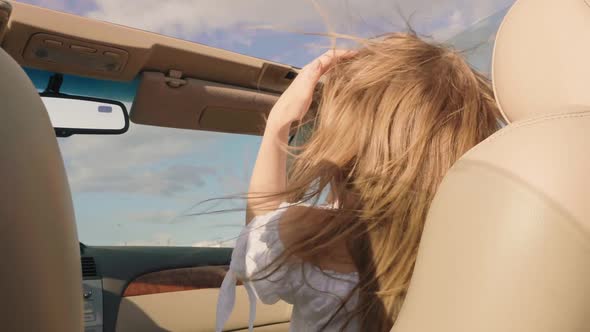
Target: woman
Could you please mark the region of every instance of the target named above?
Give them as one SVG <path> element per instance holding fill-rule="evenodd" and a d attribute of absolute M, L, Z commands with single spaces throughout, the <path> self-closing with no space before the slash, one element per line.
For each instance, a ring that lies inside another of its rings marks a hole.
<path fill-rule="evenodd" d="M 268 304 L 282 300 L 293 304 L 291 331 L 390 331 L 401 308 L 410 280 L 427 211 L 442 178 L 455 161 L 470 149 L 499 129 L 500 117 L 489 82 L 483 75 L 473 70 L 459 54 L 449 48 L 423 41 L 415 35 L 398 33 L 364 43 L 364 47 L 354 52 L 330 51 L 306 66 L 276 104 L 270 113 L 249 188 L 246 227 L 239 237 L 218 303 L 218 331 L 222 328 L 233 307 L 232 293 L 237 278 L 244 281 L 252 302 L 256 297 Z M 286 147 L 292 126 L 305 118 L 319 80 L 325 74 L 318 111 L 312 117 L 313 131 L 308 142 L 294 153 L 288 177 Z"/>

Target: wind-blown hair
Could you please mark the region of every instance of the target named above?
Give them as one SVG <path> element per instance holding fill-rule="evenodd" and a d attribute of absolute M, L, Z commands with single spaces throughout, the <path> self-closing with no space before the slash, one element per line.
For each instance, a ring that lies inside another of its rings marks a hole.
<path fill-rule="evenodd" d="M 293 153 L 286 192 L 276 194 L 291 202 L 321 202 L 322 193 L 329 189 L 339 204 L 325 219 L 309 226 L 301 240 L 287 247 L 283 255 L 267 271 L 268 275 L 292 258 L 312 261 L 337 243 L 345 242 L 361 280 L 356 288 L 359 298 L 357 309 L 348 316 L 360 318 L 362 331 L 390 331 L 402 306 L 411 277 L 423 228 L 431 202 L 445 174 L 463 154 L 499 129 L 501 119 L 489 80 L 469 66 L 460 53 L 446 46 L 425 41 L 412 33 L 393 33 L 376 40 L 366 40 L 356 55 L 342 60 L 328 72 L 320 90 L 321 95 L 317 111 L 310 119 L 313 131 L 307 142 Z"/>

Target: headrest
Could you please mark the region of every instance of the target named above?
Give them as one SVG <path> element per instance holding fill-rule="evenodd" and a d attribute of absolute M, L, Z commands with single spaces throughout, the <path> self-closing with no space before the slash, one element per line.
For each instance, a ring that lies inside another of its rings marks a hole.
<path fill-rule="evenodd" d="M 590 0 L 517 0 L 506 16 L 497 34 L 492 67 L 492 76 L 497 99 L 504 116 L 511 122 L 548 114 L 567 113 L 590 110 Z"/>
<path fill-rule="evenodd" d="M 1 331 L 13 331 L 80 332 L 83 326 L 82 277 L 80 265 L 80 251 L 70 190 L 55 133 L 44 105 L 32 82 L 16 61 L 0 48 L 0 154 L 0 248 L 3 266 L 10 267 L 0 274 L 0 292 L 2 299 L 0 306 Z"/>

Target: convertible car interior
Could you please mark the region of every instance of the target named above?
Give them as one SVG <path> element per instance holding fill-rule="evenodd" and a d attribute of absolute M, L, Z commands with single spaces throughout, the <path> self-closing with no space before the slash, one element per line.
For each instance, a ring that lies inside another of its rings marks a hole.
<path fill-rule="evenodd" d="M 1 331 L 94 332 L 155 332 L 214 331 L 217 293 L 230 261 L 230 248 L 89 246 L 79 243 L 71 191 L 56 136 L 65 137 L 73 133 L 52 124 L 46 99 L 61 95 L 61 84 L 71 78 L 116 82 L 134 97 L 129 112 L 117 101 L 99 113 L 121 107 L 121 127 L 108 129 L 124 132 L 130 123 L 143 125 L 238 134 L 259 135 L 264 128 L 264 118 L 280 94 L 298 74 L 298 68 L 174 38 L 12 1 L 0 1 L 0 247 L 3 259 L 0 288 L 3 298 L 0 319 Z M 505 17 L 495 38 L 492 77 L 498 102 L 509 125 L 465 155 L 448 173 L 431 207 L 409 291 L 393 332 L 492 332 L 590 331 L 590 159 L 590 93 L 587 81 L 590 76 L 590 2 L 583 0 L 517 0 Z M 254 331 L 288 331 L 291 308 L 285 303 L 258 306 Z M 226 327 L 227 331 L 246 331 L 248 327 L 248 299 L 245 289 L 238 285 L 236 307 Z"/>

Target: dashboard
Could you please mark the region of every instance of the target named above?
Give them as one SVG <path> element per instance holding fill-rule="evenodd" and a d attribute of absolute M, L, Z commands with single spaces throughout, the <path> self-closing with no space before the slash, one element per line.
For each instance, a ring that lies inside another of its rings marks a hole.
<path fill-rule="evenodd" d="M 83 278 L 82 282 L 84 305 L 84 332 L 103 332 L 103 291 L 102 280 L 98 273 L 97 267 L 93 257 L 87 257 L 81 256 L 81 262 Z"/>
<path fill-rule="evenodd" d="M 212 273 L 205 273 L 212 269 L 229 265 L 232 249 L 228 248 L 166 247 L 134 247 L 118 246 L 104 247 L 80 245 L 84 307 L 84 332 L 115 332 L 162 331 L 161 325 L 156 325 L 153 320 L 170 319 L 171 312 L 179 316 L 174 322 L 191 322 L 189 330 L 202 331 L 212 331 L 201 318 L 214 325 L 214 318 L 208 316 L 204 318 L 198 315 L 210 309 L 199 291 L 203 287 L 205 292 L 215 292 L 222 280 L 210 279 Z M 151 294 L 155 290 L 159 294 L 155 303 L 163 307 L 154 311 L 138 310 L 134 302 L 151 298 L 138 296 L 141 294 Z M 167 271 L 172 274 L 174 279 L 145 281 L 144 279 L 154 273 L 164 273 Z M 139 294 L 130 295 L 132 286 L 141 286 Z M 195 296 L 188 306 L 183 298 L 191 296 Z M 172 324 L 168 330 L 187 330 L 185 327 L 173 328 Z M 196 290 L 195 294 L 185 290 Z M 170 307 L 179 306 L 171 311 Z M 174 274 L 178 269 L 182 272 Z M 193 308 L 201 308 L 195 312 Z M 194 286 L 195 281 L 200 287 Z M 246 321 L 243 327 L 248 327 Z M 216 281 L 214 285 L 211 280 Z"/>

